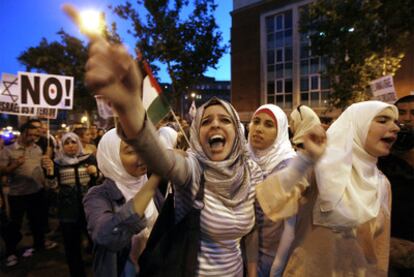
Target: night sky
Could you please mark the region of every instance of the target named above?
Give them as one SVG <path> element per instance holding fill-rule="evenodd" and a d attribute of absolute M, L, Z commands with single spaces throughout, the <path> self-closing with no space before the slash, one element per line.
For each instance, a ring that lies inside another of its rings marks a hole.
<path fill-rule="evenodd" d="M 62 28 L 69 34 L 80 38 L 84 38 L 66 15 L 62 12 L 61 7 L 62 3 L 70 3 L 74 5 L 79 9 L 90 8 L 97 9 L 105 11 L 107 22 L 117 22 L 119 33 L 126 44 L 132 47 L 135 41 L 125 32 L 131 25 L 127 22 L 119 19 L 108 10 L 107 6 L 112 3 L 119 3 L 122 1 L 100 0 L 74 0 L 69 2 L 62 0 L 0 0 L 0 31 L 1 37 L 0 44 L 0 73 L 6 73 L 17 74 L 18 71 L 25 71 L 25 67 L 19 64 L 17 56 L 30 47 L 38 45 L 43 36 L 50 42 L 58 39 L 57 32 Z M 216 13 L 216 19 L 221 31 L 223 34 L 223 43 L 229 43 L 230 37 L 231 18 L 230 14 L 232 7 L 232 1 L 228 0 L 217 0 L 218 6 Z M 206 73 L 207 76 L 215 77 L 218 80 L 230 80 L 230 57 L 228 53 L 220 59 L 217 70 L 210 69 Z M 163 69 L 159 75 L 162 82 L 171 82 L 164 69 Z"/>

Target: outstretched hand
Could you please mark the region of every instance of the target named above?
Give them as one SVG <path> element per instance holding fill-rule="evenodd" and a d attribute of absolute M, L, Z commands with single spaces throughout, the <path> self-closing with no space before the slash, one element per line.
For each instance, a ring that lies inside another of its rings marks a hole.
<path fill-rule="evenodd" d="M 83 30 L 83 33 L 90 39 L 89 56 L 86 66 L 85 82 L 88 87 L 97 94 L 105 97 L 113 106 L 120 118 L 120 121 L 124 131 L 130 130 L 136 133 L 140 126 L 131 126 L 130 120 L 133 116 L 135 120 L 144 118 L 144 114 L 139 115 L 140 111 L 144 110 L 140 99 L 142 92 L 142 83 L 143 79 L 142 74 L 135 61 L 129 54 L 124 46 L 119 44 L 112 44 L 99 34 L 93 33 Z M 80 29 L 80 16 L 76 8 L 68 4 L 63 4 L 63 10 Z"/>
<path fill-rule="evenodd" d="M 112 44 L 99 34 L 93 33 L 83 30 L 83 33 L 90 39 L 89 57 L 86 66 L 85 82 L 89 88 L 108 99 L 114 106 L 117 112 L 125 112 L 128 108 L 132 108 L 136 102 L 131 100 L 139 100 L 141 94 L 142 82 L 142 75 L 135 62 L 128 53 L 125 47 L 119 44 Z M 78 27 L 81 28 L 79 12 L 71 5 L 65 4 L 62 8 Z"/>
<path fill-rule="evenodd" d="M 304 143 L 303 141 L 305 151 L 308 156 L 313 160 L 316 162 L 324 153 L 326 149 L 327 143 L 327 139 L 326 132 L 321 125 L 317 125 L 309 131 L 304 135 Z"/>

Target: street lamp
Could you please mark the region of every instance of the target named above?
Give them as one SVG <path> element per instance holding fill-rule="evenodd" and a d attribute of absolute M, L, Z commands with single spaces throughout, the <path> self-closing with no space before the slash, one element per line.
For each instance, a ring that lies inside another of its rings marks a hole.
<path fill-rule="evenodd" d="M 85 115 L 81 117 L 81 123 L 83 124 L 87 124 L 88 120 L 88 117 Z"/>
<path fill-rule="evenodd" d="M 85 10 L 80 13 L 80 26 L 82 31 L 88 33 L 96 34 L 100 34 L 103 32 L 104 28 L 104 22 L 103 15 L 101 12 L 94 10 Z"/>
<path fill-rule="evenodd" d="M 193 93 L 192 91 L 191 96 L 193 99 L 196 97 L 196 93 L 194 92 Z"/>

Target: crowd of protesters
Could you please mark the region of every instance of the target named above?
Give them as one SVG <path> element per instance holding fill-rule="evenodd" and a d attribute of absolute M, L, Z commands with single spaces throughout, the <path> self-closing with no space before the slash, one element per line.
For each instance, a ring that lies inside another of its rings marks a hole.
<path fill-rule="evenodd" d="M 249 169 L 250 174 L 263 174 L 257 182 L 271 176 L 248 193 L 257 199 L 243 200 L 237 205 L 254 205 L 254 215 L 247 216 L 252 223 L 246 222 L 246 230 L 239 234 L 237 241 L 242 240 L 240 260 L 233 269 L 223 267 L 223 252 L 219 252 L 215 258 L 208 249 L 220 247 L 209 240 L 201 243 L 201 251 L 208 251 L 199 255 L 197 275 L 221 275 L 238 276 L 244 272 L 250 276 L 332 276 L 333 272 L 355 273 L 362 268 L 369 274 L 386 277 L 389 267 L 389 276 L 412 276 L 414 243 L 413 200 L 413 155 L 414 95 L 399 99 L 395 106 L 373 101 L 354 105 L 345 111 L 328 130 L 328 138 L 341 133 L 360 109 L 372 114 L 364 124 L 355 123 L 368 141 L 372 132 L 371 120 L 383 126 L 388 119 L 392 122 L 391 129 L 381 138 L 393 150 L 380 153 L 379 166 L 389 179 L 392 186 L 387 187 L 388 182 L 378 170 L 373 189 L 376 194 L 375 184 L 385 184 L 380 191 L 379 212 L 373 212 L 371 207 L 352 207 L 352 195 L 359 187 L 352 182 L 362 177 L 350 177 L 348 186 L 342 179 L 335 186 L 344 186 L 343 196 L 336 196 L 340 203 L 328 204 L 339 192 L 328 188 L 335 178 L 326 173 L 332 165 L 349 146 L 334 146 L 341 142 L 343 135 L 328 143 L 328 150 L 336 154 L 324 153 L 316 168 L 311 170 L 313 162 L 305 155 L 307 132 L 321 125 L 318 116 L 308 106 L 300 106 L 287 117 L 276 105 L 262 105 L 254 114 L 248 128 L 240 128 L 239 138 L 250 154 L 245 158 L 255 166 Z M 59 225 L 56 232 L 60 232 L 70 276 L 86 276 L 82 252 L 93 252 L 95 276 L 135 276 L 139 270 L 138 260 L 167 194 L 183 177 L 181 172 L 166 176 L 160 168 L 168 167 L 158 160 L 160 156 L 166 159 L 161 148 L 177 151 L 177 162 L 197 151 L 205 151 L 202 145 L 197 146 L 194 140 L 203 124 L 214 124 L 216 114 L 203 120 L 210 107 L 228 107 L 218 114 L 231 113 L 230 122 L 238 122 L 237 116 L 226 102 L 216 99 L 200 108 L 191 129 L 184 120 L 176 120 L 170 115 L 158 124 L 154 143 L 158 146 L 149 146 L 148 134 L 143 134 L 147 139 L 143 142 L 127 139 L 121 128 L 99 135 L 95 124 L 89 128 L 75 124 L 69 131 L 50 133 L 44 121 L 32 118 L 20 126 L 20 136 L 6 146 L 1 139 L 1 156 L 0 163 L 2 191 L 1 200 L 1 235 L 4 245 L 3 253 L 5 267 L 12 267 L 19 263 L 20 257 L 29 257 L 56 247 L 58 242 L 48 239 L 50 209 L 56 208 Z M 206 213 L 212 207 L 212 217 L 206 215 L 206 221 L 223 217 L 223 224 L 216 232 L 222 233 L 231 221 L 230 214 L 213 212 L 219 205 L 234 205 L 231 198 L 219 198 L 211 203 L 204 201 Z M 33 238 L 33 246 L 25 249 L 18 248 L 22 235 L 22 225 L 25 215 Z M 180 196 L 186 201 L 194 197 L 182 191 L 175 196 L 178 211 L 185 214 L 186 204 L 180 204 Z M 331 252 L 329 263 L 319 264 L 321 248 Z M 227 128 L 218 124 L 210 128 L 228 140 L 231 135 L 219 130 Z M 200 221 L 210 236 L 214 236 L 214 229 L 206 222 Z M 345 256 L 354 257 L 340 266 L 334 261 Z M 399 129 L 394 123 L 399 109 L 401 130 L 395 143 Z M 214 197 L 214 189 L 208 185 L 205 189 L 208 197 Z M 154 175 L 147 179 L 147 163 L 149 169 L 163 178 Z M 333 216 L 327 216 L 322 209 L 330 206 Z M 354 160 L 361 159 L 366 166 L 365 156 L 354 155 Z M 359 141 L 361 149 L 365 147 L 361 137 L 349 140 Z M 295 167 L 301 168 L 304 172 L 295 177 Z M 351 171 L 366 177 L 367 172 L 357 173 L 360 165 Z M 211 145 L 224 143 L 218 137 L 216 142 L 206 142 Z M 291 183 L 290 188 L 283 186 L 277 178 L 283 180 L 284 184 Z M 360 195 L 360 203 L 370 202 Z M 370 158 L 373 163 L 369 170 L 376 168 L 375 161 Z M 332 170 L 331 174 L 339 174 L 339 169 Z M 278 191 L 277 186 L 281 186 L 287 191 Z M 238 213 L 238 225 L 243 217 Z M 274 175 L 281 170 L 284 175 Z M 354 145 L 349 151 L 356 151 Z M 213 179 L 216 186 L 219 179 Z M 230 172 L 238 172 L 234 167 Z"/>
<path fill-rule="evenodd" d="M 47 239 L 49 202 L 45 200 L 47 192 L 55 193 L 58 218 L 70 276 L 86 276 L 81 248 L 84 240 L 93 253 L 95 276 L 230 276 L 413 276 L 414 258 L 413 170 L 414 166 L 414 96 L 407 96 L 397 101 L 395 105 L 373 100 L 352 104 L 329 126 L 323 124 L 311 107 L 299 106 L 288 116 L 274 104 L 261 105 L 254 113 L 246 131 L 241 122 L 237 112 L 231 104 L 218 98 L 211 99 L 198 108 L 191 126 L 175 118 L 153 126 L 142 104 L 141 97 L 143 73 L 124 48 L 108 43 L 104 39 L 94 38 L 91 42 L 86 77 L 88 86 L 111 102 L 118 115 L 118 126 L 99 137 L 97 127 L 76 126 L 72 131 L 50 137 L 42 121 L 30 119 L 20 127 L 21 135 L 13 144 L 3 147 L 0 162 L 3 190 L 8 193 L 3 197 L 1 234 L 6 246 L 6 267 L 18 264 L 20 254 L 28 256 L 56 247 L 56 242 Z M 171 234 L 181 239 L 187 233 L 192 235 L 179 242 L 189 245 L 190 252 L 171 241 L 158 245 L 167 229 L 161 229 L 167 205 L 172 204 L 173 210 L 172 226 L 181 226 Z M 27 217 L 33 239 L 33 247 L 18 253 L 23 217 Z M 171 243 L 179 248 L 170 249 Z"/>

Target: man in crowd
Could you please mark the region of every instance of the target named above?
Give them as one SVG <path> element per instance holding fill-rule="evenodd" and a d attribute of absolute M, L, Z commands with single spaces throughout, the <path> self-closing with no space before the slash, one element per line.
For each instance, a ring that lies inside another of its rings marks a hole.
<path fill-rule="evenodd" d="M 14 226 L 17 226 L 16 232 L 20 232 L 24 215 L 26 214 L 33 237 L 33 248 L 29 248 L 24 252 L 23 256 L 31 256 L 34 250 L 54 247 L 56 243 L 45 243 L 45 232 L 46 220 L 44 205 L 44 188 L 45 178 L 41 163 L 43 153 L 41 149 L 36 143 L 39 138 L 39 131 L 28 122 L 22 125 L 20 129 L 21 135 L 16 142 L 6 147 L 2 153 L 0 164 L 1 164 L 2 173 L 8 176 L 8 196 L 10 211 L 10 220 Z M 7 241 L 7 251 L 8 257 L 5 265 L 11 266 L 17 263 L 16 248 L 19 240 Z"/>
<path fill-rule="evenodd" d="M 53 159 L 53 151 L 56 143 L 52 135 L 48 137 L 48 127 L 46 123 L 38 119 L 30 119 L 27 123 L 29 124 L 37 130 L 38 134 L 38 139 L 36 143 L 41 149 L 43 154 L 47 154 L 49 157 Z"/>
<path fill-rule="evenodd" d="M 392 154 L 385 158 L 379 161 L 379 167 L 391 182 L 392 194 L 391 237 L 392 235 L 391 248 L 391 263 L 390 272 L 397 277 L 414 276 L 414 95 L 409 95 L 398 100 L 395 104 L 399 111 L 399 121 L 401 129 L 396 143 L 394 144 Z"/>

